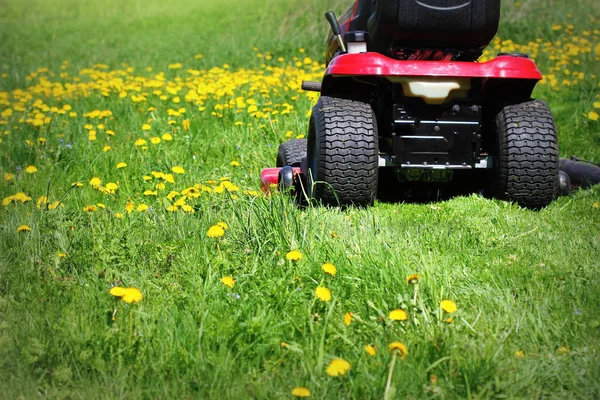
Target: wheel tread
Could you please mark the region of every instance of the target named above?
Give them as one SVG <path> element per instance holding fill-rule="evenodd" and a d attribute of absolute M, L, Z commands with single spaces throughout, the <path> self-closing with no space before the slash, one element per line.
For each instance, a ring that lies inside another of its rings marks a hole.
<path fill-rule="evenodd" d="M 538 100 L 505 106 L 496 117 L 496 123 L 499 146 L 498 163 L 498 178 L 496 182 L 496 196 L 505 199 L 516 202 L 525 207 L 532 208 L 542 208 L 549 204 L 557 194 L 558 188 L 558 149 L 556 128 L 553 116 L 546 103 Z"/>
<path fill-rule="evenodd" d="M 363 206 L 373 204 L 377 191 L 378 149 L 376 123 L 374 114 L 369 104 L 352 100 L 323 96 L 312 110 L 316 125 L 323 127 L 323 132 L 316 137 L 321 152 L 318 163 L 315 193 L 314 197 L 329 205 L 354 205 Z"/>

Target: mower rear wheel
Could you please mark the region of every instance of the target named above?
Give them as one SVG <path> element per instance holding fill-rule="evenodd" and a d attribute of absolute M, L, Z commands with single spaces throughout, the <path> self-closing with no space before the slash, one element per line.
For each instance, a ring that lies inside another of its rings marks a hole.
<path fill-rule="evenodd" d="M 301 161 L 303 157 L 306 157 L 307 151 L 307 139 L 293 139 L 283 143 L 279 146 L 276 164 L 277 167 L 291 166 L 294 167 L 300 167 Z"/>
<path fill-rule="evenodd" d="M 546 206 L 556 197 L 558 190 L 559 157 L 556 125 L 552 114 L 545 102 L 537 100 L 505 106 L 497 115 L 495 121 L 498 146 L 498 154 L 495 165 L 496 169 L 495 196 L 506 200 L 513 201 L 524 207 L 538 209 Z"/>
<path fill-rule="evenodd" d="M 371 107 L 368 103 L 345 99 L 322 96 L 313 108 L 309 126 L 307 163 L 308 189 L 310 197 L 328 206 L 347 205 L 366 206 L 373 203 L 377 192 L 378 170 L 378 140 L 376 118 Z"/>

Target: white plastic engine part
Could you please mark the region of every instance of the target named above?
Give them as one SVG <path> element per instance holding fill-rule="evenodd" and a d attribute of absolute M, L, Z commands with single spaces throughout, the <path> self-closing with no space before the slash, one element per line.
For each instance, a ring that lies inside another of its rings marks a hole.
<path fill-rule="evenodd" d="M 366 42 L 348 42 L 347 45 L 348 54 L 362 53 L 367 52 L 367 46 Z"/>
<path fill-rule="evenodd" d="M 449 99 L 460 97 L 465 97 L 471 86 L 471 82 L 470 78 L 422 77 L 401 77 L 394 76 L 386 78 L 394 83 L 398 83 L 402 84 L 405 96 L 412 97 L 420 97 L 428 104 L 442 104 Z"/>

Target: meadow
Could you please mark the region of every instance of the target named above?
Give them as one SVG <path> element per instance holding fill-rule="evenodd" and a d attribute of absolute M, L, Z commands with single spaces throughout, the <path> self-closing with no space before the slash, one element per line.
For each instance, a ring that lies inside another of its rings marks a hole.
<path fill-rule="evenodd" d="M 600 398 L 600 187 L 577 190 L 538 212 L 475 195 L 427 204 L 378 203 L 368 209 L 297 208 L 289 197 L 278 192 L 266 197 L 260 190 L 260 169 L 274 165 L 279 143 L 306 135 L 310 110 L 318 97 L 300 90 L 301 80 L 319 80 L 324 70 L 324 41 L 328 28 L 323 13 L 331 8 L 339 15 L 352 3 L 348 0 L 237 0 L 193 1 L 125 0 L 1 0 L 0 5 L 0 333 L 0 398 L 289 398 L 309 395 L 318 398 Z M 482 57 L 487 60 L 500 51 L 529 52 L 545 76 L 533 95 L 548 102 L 557 122 L 561 157 L 576 156 L 600 163 L 600 3 L 593 0 L 504 0 L 499 33 Z"/>

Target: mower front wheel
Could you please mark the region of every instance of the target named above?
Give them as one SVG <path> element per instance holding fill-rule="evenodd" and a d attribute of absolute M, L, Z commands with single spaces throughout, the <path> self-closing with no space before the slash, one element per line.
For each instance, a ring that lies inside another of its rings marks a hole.
<path fill-rule="evenodd" d="M 296 167 L 300 167 L 301 162 L 302 158 L 306 156 L 307 150 L 307 139 L 293 139 L 280 144 L 278 151 L 276 162 L 276 166 L 279 167 L 289 166 Z"/>
<path fill-rule="evenodd" d="M 376 118 L 371 107 L 368 103 L 345 99 L 322 96 L 314 107 L 309 126 L 307 163 L 308 189 L 310 197 L 327 205 L 335 206 L 342 205 L 368 206 L 373 203 L 377 192 L 378 170 L 378 139 Z"/>
<path fill-rule="evenodd" d="M 547 206 L 558 194 L 559 157 L 556 125 L 552 114 L 545 102 L 537 100 L 505 106 L 498 114 L 495 121 L 498 146 L 498 153 L 495 164 L 496 175 L 494 192 L 496 197 L 515 202 L 524 207 L 538 209 Z"/>

